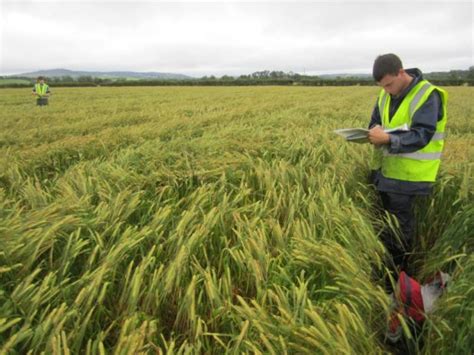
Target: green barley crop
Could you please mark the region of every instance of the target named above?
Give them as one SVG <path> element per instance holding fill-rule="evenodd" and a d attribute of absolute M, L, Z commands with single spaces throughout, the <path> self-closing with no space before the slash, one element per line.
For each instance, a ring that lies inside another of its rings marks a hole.
<path fill-rule="evenodd" d="M 24 89 L 1 89 L 0 106 L 0 353 L 90 354 L 201 353 L 339 354 L 386 353 L 383 337 L 388 314 L 388 299 L 375 275 L 383 271 L 385 249 L 377 237 L 382 225 L 394 221 L 375 212 L 376 194 L 366 182 L 370 146 L 346 144 L 331 133 L 334 128 L 366 125 L 377 94 L 376 87 L 320 88 L 283 87 L 137 88 L 72 88 L 55 90 L 49 107 L 36 108 Z M 470 88 L 447 88 L 450 95 L 447 145 L 436 192 L 417 205 L 418 224 L 416 253 L 411 257 L 422 281 L 440 269 L 453 274 L 453 283 L 423 328 L 424 344 L 412 340 L 412 347 L 424 353 L 467 353 L 474 348 L 473 337 L 474 218 L 472 180 L 474 90 Z"/>

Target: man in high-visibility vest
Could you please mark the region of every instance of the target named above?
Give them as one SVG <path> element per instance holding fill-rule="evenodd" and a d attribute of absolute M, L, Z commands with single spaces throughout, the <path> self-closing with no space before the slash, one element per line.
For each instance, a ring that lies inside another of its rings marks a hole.
<path fill-rule="evenodd" d="M 376 158 L 373 167 L 372 182 L 380 194 L 383 208 L 397 218 L 401 229 L 401 239 L 391 233 L 388 228 L 382 234 L 382 240 L 393 260 L 391 269 L 396 280 L 399 271 L 404 270 L 413 275 L 414 270 L 407 264 L 407 260 L 413 249 L 415 222 L 413 207 L 415 197 L 430 194 L 440 166 L 440 159 L 444 144 L 444 135 L 447 118 L 446 110 L 447 92 L 424 80 L 419 69 L 403 69 L 401 60 L 394 54 L 385 54 L 376 58 L 373 67 L 373 77 L 382 88 L 375 105 L 369 126 L 369 140 L 375 147 Z M 386 130 L 406 125 L 408 129 L 387 133 Z"/>
<path fill-rule="evenodd" d="M 48 105 L 48 100 L 49 96 L 51 93 L 49 87 L 45 82 L 45 78 L 41 76 L 37 78 L 37 83 L 34 85 L 32 93 L 37 99 L 37 105 L 40 106 Z"/>

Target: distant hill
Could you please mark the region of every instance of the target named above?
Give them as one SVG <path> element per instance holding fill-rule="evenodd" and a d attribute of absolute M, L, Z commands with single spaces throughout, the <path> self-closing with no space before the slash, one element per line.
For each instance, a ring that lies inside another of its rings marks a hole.
<path fill-rule="evenodd" d="M 53 69 L 49 70 L 41 70 L 33 72 L 11 75 L 11 77 L 26 77 L 35 78 L 39 76 L 44 76 L 48 78 L 59 77 L 64 77 L 68 76 L 77 79 L 77 78 L 87 76 L 105 79 L 116 79 L 120 78 L 133 79 L 180 79 L 178 80 L 192 79 L 192 77 L 186 75 L 171 73 L 149 72 L 116 71 L 112 72 L 88 71 L 74 71 L 66 69 Z"/>

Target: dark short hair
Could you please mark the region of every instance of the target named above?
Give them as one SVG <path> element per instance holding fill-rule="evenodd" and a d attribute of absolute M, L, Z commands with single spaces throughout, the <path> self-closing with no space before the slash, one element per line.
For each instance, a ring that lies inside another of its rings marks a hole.
<path fill-rule="evenodd" d="M 43 80 L 46 79 L 42 76 L 40 76 L 36 79 L 39 81 L 39 80 Z"/>
<path fill-rule="evenodd" d="M 389 74 L 392 75 L 397 75 L 402 67 L 403 69 L 402 63 L 399 57 L 392 53 L 380 55 L 375 59 L 373 67 L 373 77 L 376 82 L 381 81 L 384 76 Z"/>

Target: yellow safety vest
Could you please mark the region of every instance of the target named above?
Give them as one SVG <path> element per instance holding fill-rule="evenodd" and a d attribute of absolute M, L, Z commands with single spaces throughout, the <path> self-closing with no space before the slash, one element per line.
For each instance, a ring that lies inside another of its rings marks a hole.
<path fill-rule="evenodd" d="M 39 97 L 40 98 L 46 94 L 49 88 L 47 84 L 44 84 L 42 85 L 38 83 L 36 84 L 35 85 L 35 90 L 37 94 Z"/>
<path fill-rule="evenodd" d="M 385 129 L 395 128 L 405 124 L 411 127 L 412 119 L 415 113 L 427 100 L 430 94 L 435 90 L 439 92 L 442 102 L 442 118 L 437 122 L 435 134 L 427 145 L 420 150 L 410 153 L 401 153 L 395 154 L 389 153 L 387 149 L 377 149 L 379 156 L 377 168 L 381 168 L 383 176 L 390 178 L 401 180 L 419 182 L 434 182 L 436 178 L 439 168 L 441 155 L 443 150 L 447 117 L 446 105 L 448 96 L 446 91 L 433 85 L 426 80 L 422 80 L 412 88 L 402 102 L 392 119 L 389 119 L 389 112 L 391 96 L 382 89 L 378 101 L 378 106 L 384 130 Z"/>

